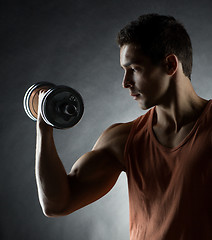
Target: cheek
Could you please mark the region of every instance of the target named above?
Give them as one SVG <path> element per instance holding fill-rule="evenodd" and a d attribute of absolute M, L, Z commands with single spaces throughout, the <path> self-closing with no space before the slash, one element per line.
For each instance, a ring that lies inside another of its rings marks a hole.
<path fill-rule="evenodd" d="M 155 81 L 156 83 L 155 77 L 154 75 L 146 72 L 145 72 L 141 74 L 137 74 L 135 78 L 135 84 L 136 82 L 135 86 L 140 90 L 140 92 L 144 94 L 149 92 L 152 88 L 153 87 L 155 86 Z"/>
<path fill-rule="evenodd" d="M 148 87 L 149 83 L 148 77 L 144 74 L 142 73 L 138 73 L 134 75 L 134 78 L 135 86 L 141 93 L 145 92 Z"/>
<path fill-rule="evenodd" d="M 163 74 L 159 73 L 159 74 L 152 76 L 152 84 L 151 89 L 152 87 L 152 95 L 153 93 L 156 98 L 160 97 L 165 94 L 168 88 L 169 84 L 169 82 L 167 76 Z"/>
<path fill-rule="evenodd" d="M 154 70 L 144 73 L 143 74 L 143 75 L 138 78 L 139 80 L 137 81 L 138 83 L 139 90 L 145 94 L 151 95 L 156 97 L 156 96 L 161 94 L 164 90 L 165 89 L 167 84 L 165 83 L 167 82 L 166 77 L 160 70 L 161 69 L 154 69 Z"/>

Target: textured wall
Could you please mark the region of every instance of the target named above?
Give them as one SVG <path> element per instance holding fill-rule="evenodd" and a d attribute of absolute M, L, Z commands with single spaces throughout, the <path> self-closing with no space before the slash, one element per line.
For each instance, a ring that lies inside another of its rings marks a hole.
<path fill-rule="evenodd" d="M 153 12 L 172 15 L 184 23 L 191 37 L 194 50 L 194 65 L 192 77 L 192 82 L 195 89 L 200 96 L 207 99 L 211 98 L 212 83 L 211 78 L 212 7 L 211 1 L 184 1 L 152 0 L 147 1 L 135 0 L 113 0 L 93 1 L 89 0 L 67 1 L 11 1 L 1 1 L 0 12 L 1 30 L 0 39 L 1 43 L 0 60 L 0 73 L 1 89 L 0 100 L 1 112 L 0 116 L 1 124 L 1 157 L 0 192 L 1 196 L 0 213 L 0 236 L 1 240 L 14 239 L 25 239 L 29 240 L 40 239 L 62 240 L 66 239 L 77 240 L 125 240 L 129 239 L 128 201 L 126 176 L 122 173 L 116 185 L 108 195 L 96 202 L 68 216 L 59 218 L 47 218 L 43 215 L 38 200 L 36 189 L 34 172 L 35 132 L 35 123 L 29 119 L 23 111 L 22 102 L 24 93 L 29 86 L 38 81 L 50 81 L 56 84 L 65 84 L 77 89 L 83 96 L 85 104 L 85 112 L 82 121 L 72 129 L 66 130 L 55 130 L 54 132 L 57 149 L 67 171 L 71 169 L 72 165 L 79 156 L 90 150 L 98 137 L 103 130 L 113 123 L 130 121 L 143 113 L 129 96 L 127 91 L 121 88 L 121 82 L 123 73 L 119 65 L 119 51 L 115 41 L 116 35 L 120 28 L 141 14 Z"/>

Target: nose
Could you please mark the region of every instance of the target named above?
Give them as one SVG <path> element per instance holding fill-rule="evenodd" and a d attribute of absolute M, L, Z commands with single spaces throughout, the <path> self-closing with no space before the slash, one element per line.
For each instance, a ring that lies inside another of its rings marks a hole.
<path fill-rule="evenodd" d="M 134 85 L 134 81 L 132 79 L 129 75 L 130 74 L 125 73 L 123 78 L 122 85 L 123 88 L 129 88 L 133 86 Z"/>

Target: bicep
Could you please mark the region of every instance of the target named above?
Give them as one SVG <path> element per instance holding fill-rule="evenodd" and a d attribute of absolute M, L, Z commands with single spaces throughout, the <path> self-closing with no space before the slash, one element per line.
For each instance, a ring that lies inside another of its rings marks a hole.
<path fill-rule="evenodd" d="M 72 212 L 93 202 L 97 200 L 103 196 L 112 189 L 118 178 L 122 170 L 114 154 L 107 149 L 98 149 L 87 153 L 80 158 L 76 162 L 73 166 L 68 176 L 70 185 L 71 200 L 70 205 L 70 211 Z"/>

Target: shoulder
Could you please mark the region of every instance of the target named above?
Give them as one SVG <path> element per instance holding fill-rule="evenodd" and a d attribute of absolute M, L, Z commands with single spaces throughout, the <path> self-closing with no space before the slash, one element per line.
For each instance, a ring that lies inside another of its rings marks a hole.
<path fill-rule="evenodd" d="M 103 132 L 97 141 L 93 148 L 93 150 L 106 149 L 111 152 L 122 165 L 123 165 L 124 159 L 124 152 L 125 144 L 129 135 L 131 128 L 133 124 L 133 120 L 132 122 L 124 123 L 118 123 L 114 124 L 109 127 L 104 131 Z"/>
<path fill-rule="evenodd" d="M 112 125 L 105 130 L 103 132 L 100 136 L 95 145 L 94 144 L 94 148 L 98 148 L 103 147 L 109 145 L 110 145 L 116 141 L 122 141 L 126 138 L 128 137 L 130 130 L 132 126 L 133 122 L 130 122 L 126 123 L 117 123 Z"/>

